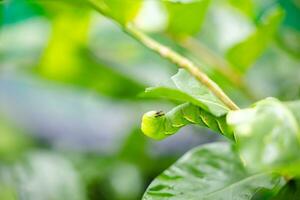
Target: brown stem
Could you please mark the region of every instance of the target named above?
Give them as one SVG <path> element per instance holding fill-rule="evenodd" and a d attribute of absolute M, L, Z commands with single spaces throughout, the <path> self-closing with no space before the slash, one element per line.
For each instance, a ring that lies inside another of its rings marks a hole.
<path fill-rule="evenodd" d="M 135 27 L 131 25 L 126 25 L 128 26 L 124 27 L 125 32 L 126 32 L 141 43 L 148 48 L 157 53 L 163 57 L 169 60 L 173 63 L 180 67 L 185 69 L 192 75 L 200 82 L 204 85 L 217 97 L 229 108 L 232 110 L 236 110 L 240 108 L 224 93 L 222 89 L 203 72 L 192 62 L 169 48 L 159 43 L 145 34 L 136 29 Z"/>
<path fill-rule="evenodd" d="M 253 93 L 249 89 L 246 85 L 243 79 L 241 73 L 235 70 L 234 70 L 230 63 L 229 63 L 224 59 L 213 52 L 199 41 L 191 37 L 189 37 L 179 41 L 181 45 L 189 51 L 193 53 L 198 57 L 200 58 L 207 64 L 214 69 L 219 72 L 224 76 L 233 84 L 238 88 L 242 90 L 247 97 L 252 100 L 257 100 L 257 99 Z"/>

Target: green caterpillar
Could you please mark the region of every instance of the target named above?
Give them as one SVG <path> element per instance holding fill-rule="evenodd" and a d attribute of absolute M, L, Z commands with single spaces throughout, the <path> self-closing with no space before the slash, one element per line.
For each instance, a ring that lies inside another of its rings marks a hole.
<path fill-rule="evenodd" d="M 233 140 L 233 134 L 232 132 L 226 123 L 226 116 L 216 117 L 205 111 L 199 107 L 194 105 L 190 103 L 185 103 L 176 107 L 169 112 L 165 113 L 161 111 L 151 111 L 144 114 L 142 120 L 141 128 L 144 134 L 154 139 L 159 140 L 163 139 L 177 132 L 180 128 L 189 124 L 194 124 L 209 128 L 217 132 L 221 133 L 227 137 Z"/>

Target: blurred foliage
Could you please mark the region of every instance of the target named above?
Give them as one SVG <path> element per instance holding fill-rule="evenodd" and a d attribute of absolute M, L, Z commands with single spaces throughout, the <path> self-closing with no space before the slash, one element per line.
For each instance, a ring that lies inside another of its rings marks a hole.
<path fill-rule="evenodd" d="M 141 0 L 134 0 L 136 1 L 128 0 L 87 0 L 97 5 L 100 9 L 99 9 L 102 13 L 103 14 L 108 16 L 114 19 L 122 24 L 125 24 L 133 19 L 137 14 L 140 8 L 143 1 Z"/>
<path fill-rule="evenodd" d="M 285 199 L 296 200 L 299 196 L 300 189 L 299 188 L 299 180 L 295 179 L 297 180 L 292 180 L 287 183 L 279 192 L 272 200 L 278 200 Z"/>
<path fill-rule="evenodd" d="M 14 127 L 6 120 L 2 117 L 1 116 L 0 125 L 0 131 L 1 135 L 0 146 L 0 159 L 7 162 L 12 162 L 21 158 L 22 152 L 26 151 L 28 149 L 34 144 L 33 139 L 29 136 L 24 134 L 24 132 Z"/>
<path fill-rule="evenodd" d="M 273 170 L 281 172 L 285 174 L 299 174 L 299 158 L 300 144 L 299 140 L 300 136 L 299 127 L 300 122 L 298 118 L 300 108 L 297 102 L 293 103 L 293 111 L 289 109 L 282 103 L 275 99 L 269 98 L 256 103 L 252 108 L 250 108 L 230 113 L 227 117 L 228 124 L 232 126 L 235 133 L 235 138 L 237 142 L 237 147 L 240 151 L 240 154 L 243 160 L 250 170 L 257 171 L 262 170 L 269 171 Z M 293 114 L 295 112 L 295 117 Z"/>
<path fill-rule="evenodd" d="M 37 200 L 84 199 L 130 200 L 140 199 L 148 184 L 188 149 L 201 143 L 216 140 L 216 137 L 193 133 L 204 133 L 206 129 L 182 129 L 183 133 L 161 142 L 155 144 L 141 134 L 138 118 L 150 107 L 169 109 L 188 100 L 193 102 L 216 115 L 222 115 L 228 111 L 217 106 L 219 102 L 193 80 L 181 73 L 172 78 L 171 83 L 164 84 L 177 68 L 145 48 L 129 37 L 114 23 L 103 16 L 113 18 L 123 25 L 129 23 L 153 26 L 157 23 L 160 27 L 153 27 L 151 35 L 163 43 L 171 46 L 200 65 L 202 70 L 206 72 L 241 106 L 247 106 L 257 100 L 271 95 L 281 100 L 294 100 L 300 98 L 300 44 L 299 1 L 289 0 L 227 0 L 172 0 L 156 1 L 150 4 L 142 0 L 87 0 L 65 1 L 37 0 L 32 1 L 18 0 L 0 0 L 0 182 L 0 199 L 10 200 L 19 199 Z M 293 180 L 283 187 L 275 199 L 282 199 L 288 193 L 297 197 L 298 183 Z M 183 164 L 183 171 L 199 175 L 199 171 Z M 70 101 L 57 105 L 66 100 L 65 96 L 81 102 L 83 109 Z M 169 103 L 155 99 L 164 96 L 175 101 Z M 183 44 L 189 40 L 198 48 L 190 48 Z M 95 141 L 100 147 L 95 150 L 88 142 Z M 140 95 L 146 87 L 151 85 L 157 86 L 147 90 L 145 94 Z M 104 16 L 97 13 L 91 4 L 95 4 Z M 97 102 L 108 109 L 97 110 Z M 159 22 L 152 23 L 156 19 L 153 13 L 160 15 Z M 57 90 L 58 96 L 50 96 L 51 90 Z M 76 138 L 77 131 L 82 133 L 82 139 Z M 292 110 L 297 110 L 297 104 L 291 104 Z M 299 121 L 298 111 L 292 116 Z M 261 140 L 261 135 L 257 135 L 255 142 Z M 78 125 L 79 122 L 85 124 L 87 128 Z M 81 116 L 74 116 L 75 109 Z M 268 194 L 263 191 L 256 196 Z M 41 89 L 32 92 L 36 86 Z M 60 110 L 62 104 L 66 110 Z M 113 146 L 114 151 L 106 146 Z M 238 170 L 243 170 L 239 163 Z M 36 101 L 46 101 L 40 104 Z M 31 80 L 30 84 L 24 80 Z"/>
<path fill-rule="evenodd" d="M 274 34 L 278 28 L 278 26 L 281 20 L 283 15 L 283 11 L 279 8 L 273 8 L 275 9 L 268 12 L 266 16 L 262 16 L 262 22 L 259 23 L 256 31 L 252 34 L 245 40 L 237 44 L 228 50 L 227 55 L 228 60 L 241 71 L 244 72 L 262 53 L 266 48 L 269 43 L 272 39 Z"/>
<path fill-rule="evenodd" d="M 96 58 L 85 46 L 87 39 L 90 21 L 90 15 L 88 11 L 80 9 L 77 9 L 70 12 L 63 12 L 62 14 L 58 14 L 52 21 L 52 35 L 44 52 L 37 70 L 41 76 L 49 79 L 58 81 L 85 88 L 90 88 L 103 94 L 114 97 L 125 98 L 133 97 L 143 90 L 143 85 L 109 67 L 109 64 Z M 79 31 L 73 31 L 74 29 Z"/>

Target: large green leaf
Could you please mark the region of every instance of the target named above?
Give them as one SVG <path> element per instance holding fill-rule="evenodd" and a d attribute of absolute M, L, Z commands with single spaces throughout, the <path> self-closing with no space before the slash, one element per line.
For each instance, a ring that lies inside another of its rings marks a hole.
<path fill-rule="evenodd" d="M 233 135 L 231 130 L 227 127 L 225 116 L 216 117 L 205 111 L 199 107 L 194 105 L 190 103 L 185 103 L 176 107 L 167 113 L 163 113 L 162 111 L 151 111 L 144 114 L 141 126 L 143 133 L 148 136 L 154 139 L 163 139 L 177 132 L 181 128 L 187 125 L 192 124 L 199 125 L 203 127 L 207 127 L 217 132 L 224 134 L 227 138 L 233 139 Z"/>
<path fill-rule="evenodd" d="M 184 200 L 182 199 L 194 200 L 250 200 L 254 195 L 258 191 L 262 189 L 268 189 L 276 191 L 281 184 L 281 180 L 278 176 L 269 173 L 249 174 L 240 160 L 238 155 L 230 144 L 226 143 L 213 143 L 196 148 L 192 150 L 182 157 L 182 158 L 156 178 L 150 185 L 144 195 L 143 200 Z"/>
<path fill-rule="evenodd" d="M 272 39 L 278 28 L 283 17 L 283 10 L 278 7 L 274 8 L 267 12 L 263 19 L 258 26 L 255 32 L 243 41 L 235 45 L 229 49 L 226 56 L 228 60 L 232 63 L 235 68 L 244 73 L 256 60 L 264 51 L 272 40 Z"/>
<path fill-rule="evenodd" d="M 107 16 L 112 18 L 122 24 L 125 24 L 130 21 L 134 19 L 134 18 L 137 14 L 140 8 L 143 1 L 141 0 L 88 0 L 98 10 L 103 14 Z"/>
<path fill-rule="evenodd" d="M 148 88 L 145 92 L 144 96 L 149 97 L 160 97 L 169 99 L 176 100 L 183 102 L 190 102 L 202 108 L 215 116 L 221 116 L 226 114 L 229 110 L 208 88 L 200 83 L 185 70 L 183 69 L 179 69 L 178 73 L 174 75 L 168 83 L 164 85 L 156 87 Z"/>
<path fill-rule="evenodd" d="M 299 121 L 297 124 L 297 118 L 289 108 L 283 103 L 273 98 L 268 98 L 257 103 L 251 108 L 230 112 L 227 116 L 227 123 L 232 126 L 239 151 L 242 158 L 248 167 L 254 170 L 277 170 L 285 174 L 300 174 L 300 153 L 300 136 Z"/>
<path fill-rule="evenodd" d="M 193 35 L 199 32 L 200 29 L 204 19 L 210 0 L 191 0 L 187 1 L 181 0 L 175 1 L 177 0 L 165 0 L 164 3 L 165 4 L 168 15 L 168 24 L 167 31 L 173 35 L 176 36 L 180 36 Z"/>

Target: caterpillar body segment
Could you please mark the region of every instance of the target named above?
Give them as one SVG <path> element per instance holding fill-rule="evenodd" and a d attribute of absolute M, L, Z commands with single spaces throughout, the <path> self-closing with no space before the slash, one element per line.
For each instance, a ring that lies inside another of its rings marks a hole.
<path fill-rule="evenodd" d="M 207 127 L 228 137 L 232 139 L 233 137 L 232 131 L 227 127 L 225 116 L 220 117 L 216 117 L 205 111 L 201 109 L 201 108 L 190 103 L 185 103 L 176 107 L 167 113 L 163 113 L 162 111 L 156 112 L 158 111 L 152 111 L 145 113 L 142 119 L 142 123 L 141 127 L 144 134 L 154 139 L 160 140 L 172 135 L 178 131 L 182 127 L 191 124 L 199 125 L 200 126 Z"/>
<path fill-rule="evenodd" d="M 204 121 L 205 126 L 213 130 L 213 131 L 220 132 L 221 132 L 221 131 L 217 122 L 217 119 L 215 117 L 208 113 L 204 111 L 201 111 L 201 113 L 200 117 L 202 121 L 203 123 Z"/>
<path fill-rule="evenodd" d="M 201 109 L 198 108 L 200 107 L 195 106 L 192 104 L 187 105 L 183 104 L 183 106 L 184 108 L 182 109 L 183 117 L 191 123 L 196 124 L 203 126 L 205 126 L 205 123 L 204 125 L 203 121 L 200 116 L 201 116 Z"/>
<path fill-rule="evenodd" d="M 180 106 L 178 106 L 173 109 L 167 113 L 166 114 L 166 118 L 170 120 L 170 122 L 169 122 L 173 127 L 177 127 L 180 128 L 188 124 L 189 122 L 186 118 L 182 117 L 184 116 L 182 106 L 181 104 Z"/>
<path fill-rule="evenodd" d="M 165 122 L 166 118 L 164 117 L 164 113 L 163 115 L 159 115 L 159 113 L 155 111 L 151 111 L 144 114 L 142 120 L 141 129 L 142 131 L 145 135 L 154 139 L 160 140 L 165 138 L 166 136 L 163 131 L 165 128 Z"/>
<path fill-rule="evenodd" d="M 226 121 L 226 117 L 223 117 L 217 120 L 218 126 L 220 130 L 221 133 L 226 137 L 232 140 L 235 140 L 234 136 L 233 131 L 230 127 L 231 126 L 228 126 Z"/>

